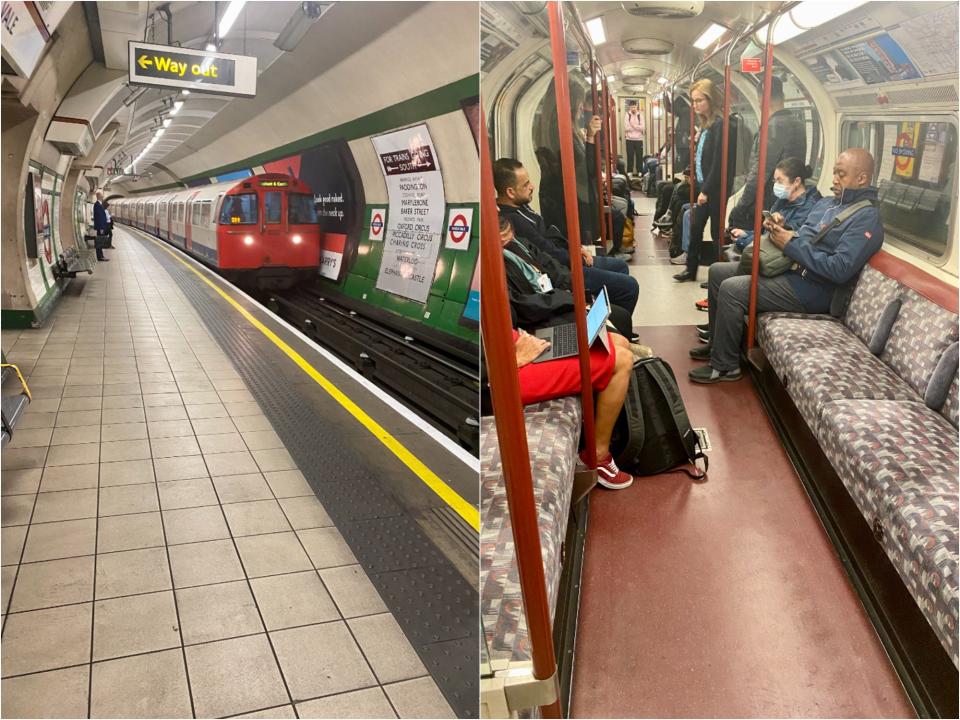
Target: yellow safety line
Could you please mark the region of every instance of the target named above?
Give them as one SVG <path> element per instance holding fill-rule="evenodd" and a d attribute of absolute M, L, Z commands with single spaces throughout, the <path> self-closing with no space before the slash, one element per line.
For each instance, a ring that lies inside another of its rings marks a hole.
<path fill-rule="evenodd" d="M 336 386 L 311 365 L 298 353 L 213 282 L 159 241 L 149 238 L 156 244 L 192 272 L 216 292 L 279 348 L 385 446 L 436 494 L 475 530 L 479 533 L 480 525 L 478 509 L 465 500 L 454 490 Z"/>

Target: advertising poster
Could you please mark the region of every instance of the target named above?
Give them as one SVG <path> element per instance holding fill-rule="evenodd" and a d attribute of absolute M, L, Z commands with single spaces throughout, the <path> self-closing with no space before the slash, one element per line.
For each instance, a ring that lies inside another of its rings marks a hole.
<path fill-rule="evenodd" d="M 900 130 L 896 141 L 892 149 L 892 153 L 895 157 L 895 176 L 907 179 L 913 179 L 916 168 L 916 158 L 919 141 L 920 122 L 902 122 L 900 126 Z"/>
<path fill-rule="evenodd" d="M 376 287 L 421 303 L 426 302 L 435 272 L 436 263 L 444 232 L 445 200 L 443 181 L 434 147 L 427 126 L 423 124 L 371 138 L 380 161 L 388 191 L 388 219 L 383 256 Z"/>
<path fill-rule="evenodd" d="M 794 51 L 800 55 L 810 52 L 815 52 L 819 48 L 830 46 L 871 32 L 880 30 L 882 26 L 880 22 L 867 12 L 855 11 L 844 17 L 838 18 L 817 28 L 815 33 L 805 33 L 789 43 L 793 45 Z"/>
<path fill-rule="evenodd" d="M 942 180 L 948 135 L 948 123 L 927 123 L 924 135 L 919 169 L 917 179 L 921 181 L 938 185 Z"/>
<path fill-rule="evenodd" d="M 36 234 L 37 250 L 37 258 L 30 258 L 27 251 L 27 267 L 29 280 L 35 297 L 38 301 L 47 293 L 47 286 L 44 277 L 40 258 L 43 254 L 43 199 L 41 187 L 40 171 L 32 167 L 32 171 L 28 177 L 33 182 L 32 190 L 34 205 L 34 214 L 33 221 Z M 30 218 L 24 218 L 28 223 Z"/>
<path fill-rule="evenodd" d="M 907 21 L 889 30 L 889 34 L 912 59 L 919 72 L 925 77 L 956 73 L 958 66 L 958 48 L 957 37 L 960 30 L 956 4 L 938 9 Z"/>
<path fill-rule="evenodd" d="M 480 263 L 478 262 L 475 267 L 468 298 L 461 317 L 461 324 L 471 325 L 480 323 Z"/>
<path fill-rule="evenodd" d="M 868 40 L 842 47 L 838 50 L 854 67 L 867 84 L 875 84 L 896 81 L 922 78 L 920 73 L 894 39 L 889 35 L 884 33 Z"/>
<path fill-rule="evenodd" d="M 844 89 L 865 85 L 864 81 L 852 64 L 841 54 L 835 51 L 828 51 L 803 60 L 820 82 L 836 89 Z"/>
<path fill-rule="evenodd" d="M 895 123 L 885 123 L 883 127 L 883 146 L 880 153 L 880 168 L 878 178 L 882 180 L 891 180 L 895 169 L 895 164 L 897 157 L 893 151 L 899 137 L 899 126 Z"/>

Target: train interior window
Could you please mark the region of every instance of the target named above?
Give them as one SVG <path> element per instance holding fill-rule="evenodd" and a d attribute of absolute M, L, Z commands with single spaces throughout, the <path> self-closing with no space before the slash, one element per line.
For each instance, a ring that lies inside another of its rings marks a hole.
<path fill-rule="evenodd" d="M 264 199 L 264 212 L 265 222 L 269 224 L 276 224 L 282 222 L 282 193 L 278 191 L 269 191 L 263 193 Z"/>
<path fill-rule="evenodd" d="M 200 218 L 200 225 L 204 227 L 208 226 L 210 224 L 211 218 L 212 201 L 206 200 L 201 203 Z"/>
<path fill-rule="evenodd" d="M 888 118 L 881 120 L 870 119 L 845 121 L 840 129 L 844 147 L 863 147 L 870 151 L 876 162 L 876 184 L 886 240 L 935 258 L 943 258 L 947 255 L 950 235 L 950 219 L 956 198 L 956 184 L 957 128 L 955 120 L 948 118 L 905 116 L 895 120 Z"/>
<path fill-rule="evenodd" d="M 288 195 L 288 222 L 291 224 L 306 224 L 317 223 L 318 219 L 313 197 L 312 195 L 296 193 L 292 193 Z"/>
<path fill-rule="evenodd" d="M 219 221 L 222 224 L 232 225 L 245 224 L 256 224 L 258 212 L 258 202 L 256 193 L 248 193 L 244 194 L 233 195 L 226 198 L 221 209 Z"/>

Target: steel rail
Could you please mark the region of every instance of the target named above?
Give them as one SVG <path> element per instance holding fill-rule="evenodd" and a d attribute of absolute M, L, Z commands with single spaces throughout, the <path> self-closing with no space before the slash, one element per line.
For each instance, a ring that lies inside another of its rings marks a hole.
<path fill-rule="evenodd" d="M 594 115 L 601 115 L 601 109 L 598 104 L 597 80 L 598 72 L 602 70 L 595 58 L 593 49 L 591 45 L 590 65 L 591 71 L 591 90 Z M 594 143 L 595 176 L 598 198 L 602 198 L 604 191 L 604 180 L 601 165 L 601 150 L 598 143 Z M 606 228 L 604 207 L 602 202 L 598 202 L 598 225 L 602 246 L 606 248 L 607 235 Z"/>

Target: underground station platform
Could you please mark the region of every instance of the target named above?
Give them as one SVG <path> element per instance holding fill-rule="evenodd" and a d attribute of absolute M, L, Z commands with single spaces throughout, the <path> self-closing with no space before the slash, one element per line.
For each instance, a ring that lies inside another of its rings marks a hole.
<path fill-rule="evenodd" d="M 6 361 L 19 367 L 33 395 L 2 455 L 2 716 L 7 717 L 476 717 L 478 652 L 477 461 L 231 285 L 175 250 L 136 230 L 117 227 L 109 261 L 69 283 L 43 327 L 2 333 Z"/>

